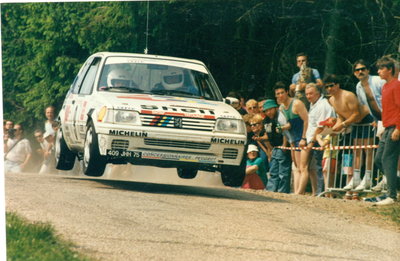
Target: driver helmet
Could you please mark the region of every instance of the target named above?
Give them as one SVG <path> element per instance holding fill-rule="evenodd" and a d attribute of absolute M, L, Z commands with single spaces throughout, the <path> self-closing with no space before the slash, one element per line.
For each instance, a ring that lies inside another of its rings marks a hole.
<path fill-rule="evenodd" d="M 110 71 L 107 77 L 107 86 L 114 87 L 123 86 L 128 87 L 132 87 L 132 81 L 129 74 L 126 70 L 120 69 L 114 69 Z"/>
<path fill-rule="evenodd" d="M 182 69 L 171 67 L 165 71 L 162 72 L 162 85 L 163 85 L 165 89 L 170 90 L 177 89 L 183 86 L 184 77 Z"/>

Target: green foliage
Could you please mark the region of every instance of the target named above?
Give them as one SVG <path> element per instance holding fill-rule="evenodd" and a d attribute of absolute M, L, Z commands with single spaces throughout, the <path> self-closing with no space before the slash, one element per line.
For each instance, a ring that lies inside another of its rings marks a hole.
<path fill-rule="evenodd" d="M 390 54 L 397 55 L 400 38 L 399 21 L 400 1 L 382 0 L 372 1 L 368 0 L 350 1 L 339 0 L 311 1 L 294 0 L 274 1 L 251 0 L 229 1 L 150 1 L 148 43 L 149 53 L 203 60 L 212 72 L 224 94 L 232 90 L 241 90 L 246 94 L 252 78 L 258 89 L 257 96 L 267 95 L 272 96 L 272 87 L 278 79 L 289 84 L 292 76 L 298 69 L 295 63 L 295 53 L 304 52 L 309 53 L 311 66 L 318 69 L 322 75 L 327 72 L 351 76 L 351 64 L 360 57 L 373 62 L 383 55 Z M 133 52 L 142 53 L 146 46 L 146 32 L 147 2 L 129 1 L 114 1 L 110 2 L 28 3 L 21 4 L 7 3 L 1 5 L 2 32 L 3 86 L 4 118 L 23 122 L 29 127 L 41 127 L 44 119 L 43 110 L 48 104 L 54 104 L 59 110 L 64 97 L 80 66 L 90 54 L 99 51 Z"/>
<path fill-rule="evenodd" d="M 6 213 L 6 233 L 7 255 L 7 260 L 22 260 L 26 261 L 31 260 L 51 261 L 56 260 L 76 261 L 83 260 L 89 260 L 89 259 L 82 257 L 75 251 L 71 250 L 74 247 L 69 243 L 65 242 L 56 235 L 54 229 L 51 225 L 44 223 L 30 223 L 20 217 L 14 213 Z"/>

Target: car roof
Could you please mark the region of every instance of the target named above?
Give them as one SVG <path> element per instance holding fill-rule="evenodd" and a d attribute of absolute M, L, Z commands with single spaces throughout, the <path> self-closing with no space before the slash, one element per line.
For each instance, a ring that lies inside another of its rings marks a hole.
<path fill-rule="evenodd" d="M 167 56 L 158 55 L 144 54 L 133 53 L 115 52 L 98 52 L 91 55 L 92 56 L 101 56 L 106 57 L 125 56 L 137 57 L 153 59 L 158 59 L 174 61 L 178 61 L 190 63 L 193 63 L 205 66 L 205 64 L 199 60 L 182 58 Z"/>

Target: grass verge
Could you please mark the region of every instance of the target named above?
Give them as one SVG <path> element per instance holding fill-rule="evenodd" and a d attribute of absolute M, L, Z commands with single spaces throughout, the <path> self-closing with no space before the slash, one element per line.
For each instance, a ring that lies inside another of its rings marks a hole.
<path fill-rule="evenodd" d="M 386 217 L 390 219 L 400 226 L 400 204 L 398 203 L 396 203 L 388 206 L 372 207 L 368 208 L 369 210 L 374 212 L 378 214 Z"/>
<path fill-rule="evenodd" d="M 81 255 L 76 251 L 73 250 L 73 244 L 65 241 L 57 235 L 54 228 L 49 223 L 31 223 L 16 214 L 11 212 L 6 212 L 6 234 L 7 256 L 7 260 L 29 260 L 52 261 L 56 260 L 60 261 L 64 260 L 67 261 L 89 261 L 90 259 Z"/>

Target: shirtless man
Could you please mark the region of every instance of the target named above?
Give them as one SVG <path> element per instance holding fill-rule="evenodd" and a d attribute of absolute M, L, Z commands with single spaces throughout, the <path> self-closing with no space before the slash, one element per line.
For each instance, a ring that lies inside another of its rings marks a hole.
<path fill-rule="evenodd" d="M 369 116 L 369 112 L 366 107 L 362 106 L 359 102 L 355 94 L 349 91 L 344 90 L 340 88 L 339 80 L 336 75 L 330 74 L 332 75 L 328 75 L 324 78 L 325 88 L 327 92 L 331 97 L 329 98 L 329 102 L 333 107 L 338 116 L 337 123 L 333 126 L 332 131 L 339 132 L 344 130 L 352 124 L 359 123 L 363 122 L 364 117 Z M 344 189 L 349 190 L 355 188 L 361 181 L 359 172 L 354 172 L 353 177 Z M 351 133 L 350 137 L 354 137 L 353 133 Z M 349 178 L 351 177 L 349 174 Z"/>
<path fill-rule="evenodd" d="M 306 134 L 308 123 L 308 115 L 307 110 L 303 102 L 299 101 L 301 100 L 291 98 L 288 93 L 288 87 L 281 83 L 277 83 L 274 87 L 275 95 L 279 104 L 281 103 L 280 110 L 285 116 L 290 125 L 289 131 L 293 140 L 292 147 L 299 147 L 303 148 L 307 145 Z M 302 172 L 301 174 L 302 165 L 306 164 L 306 161 L 301 161 L 302 158 L 307 157 L 308 151 L 304 149 L 305 150 L 297 150 L 293 152 L 295 167 L 297 167 L 293 170 L 294 192 L 296 194 L 304 194 L 304 191 L 301 191 L 300 183 Z M 283 127 L 282 130 L 286 130 Z"/>
<path fill-rule="evenodd" d="M 372 125 L 360 127 L 366 129 L 366 131 L 360 130 L 358 131 L 364 131 L 365 136 L 354 140 L 354 145 L 374 145 L 375 132 L 373 127 L 377 127 L 377 122 L 381 120 L 382 108 L 381 98 L 382 96 L 382 88 L 386 81 L 377 76 L 370 75 L 370 68 L 368 63 L 361 59 L 355 62 L 353 66 L 353 74 L 359 81 L 356 87 L 356 91 L 358 99 L 361 105 L 367 108 L 371 116 L 374 120 Z M 362 152 L 366 153 L 366 159 L 365 174 L 360 184 L 354 189 L 357 191 L 362 191 L 371 187 L 372 180 L 373 150 L 369 149 L 359 149 L 355 151 L 355 171 L 360 171 L 362 163 Z"/>

